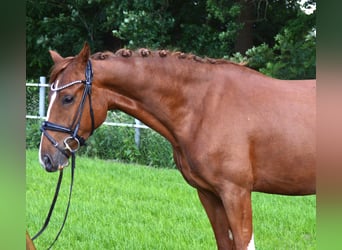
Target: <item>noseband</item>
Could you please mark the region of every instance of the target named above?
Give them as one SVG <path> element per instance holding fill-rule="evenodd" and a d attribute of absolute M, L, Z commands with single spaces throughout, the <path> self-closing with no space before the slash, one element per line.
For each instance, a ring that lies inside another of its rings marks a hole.
<path fill-rule="evenodd" d="M 85 75 L 86 80 L 79 80 L 71 82 L 60 87 L 57 87 L 53 82 L 51 86 L 51 91 L 58 92 L 63 90 L 76 84 L 80 84 L 81 83 L 85 85 L 81 101 L 78 108 L 77 112 L 70 128 L 54 123 L 48 121 L 44 121 L 41 126 L 41 130 L 44 135 L 53 145 L 65 155 L 67 156 L 66 152 L 68 149 L 71 153 L 75 153 L 79 148 L 81 146 L 85 144 L 85 139 L 77 134 L 78 133 L 83 112 L 86 99 L 87 95 L 89 99 L 90 114 L 91 118 L 91 125 L 92 127 L 90 135 L 92 135 L 94 128 L 94 115 L 92 107 L 91 98 L 91 91 L 93 76 L 92 65 L 89 59 L 86 66 Z M 64 144 L 64 148 L 60 146 L 58 142 L 47 132 L 48 130 L 53 131 L 69 134 L 70 136 L 66 137 L 63 142 Z M 71 146 L 72 141 L 76 143 L 76 146 Z"/>

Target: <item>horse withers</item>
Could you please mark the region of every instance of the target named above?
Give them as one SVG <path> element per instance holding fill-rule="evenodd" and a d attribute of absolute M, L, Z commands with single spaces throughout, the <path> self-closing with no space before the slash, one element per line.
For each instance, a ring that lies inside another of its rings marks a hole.
<path fill-rule="evenodd" d="M 101 52 L 91 55 L 89 47 L 86 43 L 78 55 L 64 58 L 55 51 L 50 51 L 54 64 L 50 77 L 51 87 L 47 120 L 42 127 L 43 132 L 40 145 L 39 156 L 42 166 L 48 171 L 56 171 L 66 166 L 71 152 L 75 152 L 79 147 L 106 118 L 107 110 L 120 110 L 135 117 L 165 137 L 172 144 L 175 163 L 187 182 L 197 189 L 200 200 L 206 211 L 214 232 L 218 249 L 254 249 L 252 222 L 251 191 L 275 194 L 294 195 L 306 195 L 315 193 L 316 160 L 315 135 L 316 106 L 315 102 L 316 80 L 279 80 L 266 76 L 247 67 L 229 61 L 198 57 L 190 54 L 163 50 L 155 51 L 144 49 L 133 51 L 122 49 L 115 53 Z"/>

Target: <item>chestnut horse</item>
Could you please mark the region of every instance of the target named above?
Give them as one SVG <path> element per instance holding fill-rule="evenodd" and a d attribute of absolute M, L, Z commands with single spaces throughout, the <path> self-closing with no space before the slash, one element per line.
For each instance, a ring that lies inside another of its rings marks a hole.
<path fill-rule="evenodd" d="M 133 51 L 122 49 L 115 53 L 101 52 L 91 55 L 87 42 L 77 56 L 64 58 L 54 51 L 50 51 L 54 64 L 50 77 L 51 87 L 47 121 L 43 123 L 40 150 L 40 162 L 47 171 L 52 172 L 67 166 L 71 152 L 75 152 L 92 133 L 98 127 L 106 120 L 107 110 L 117 109 L 135 117 L 162 135 L 172 144 L 175 163 L 186 181 L 197 189 L 200 200 L 206 211 L 214 232 L 218 249 L 254 249 L 251 198 L 251 191 L 288 195 L 306 195 L 315 193 L 315 118 L 316 114 L 315 97 L 316 80 L 282 80 L 274 79 L 241 65 L 229 61 L 198 57 L 193 55 L 163 50 L 155 51 L 144 49 Z"/>

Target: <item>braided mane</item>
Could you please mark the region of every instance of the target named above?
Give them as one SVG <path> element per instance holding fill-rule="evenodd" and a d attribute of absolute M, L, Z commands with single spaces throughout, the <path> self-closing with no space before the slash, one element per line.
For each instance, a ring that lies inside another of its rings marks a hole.
<path fill-rule="evenodd" d="M 108 51 L 100 52 L 94 53 L 96 54 L 91 55 L 91 59 L 98 60 L 105 60 L 110 58 L 121 57 L 128 58 L 133 57 L 131 58 L 138 57 L 162 57 L 160 58 L 172 57 L 184 60 L 195 61 L 195 62 L 213 64 L 234 64 L 239 65 L 239 64 L 228 60 L 222 59 L 213 59 L 207 57 L 203 58 L 190 53 L 185 53 L 177 51 L 172 52 L 168 50 L 150 50 L 145 48 L 141 48 L 134 51 L 127 49 L 118 49 L 115 53 Z M 54 65 L 51 69 L 50 78 L 50 82 L 54 82 L 59 74 L 72 62 L 75 57 L 67 57 L 60 62 Z"/>
<path fill-rule="evenodd" d="M 144 48 L 140 48 L 140 49 L 134 51 L 127 49 L 120 49 L 118 50 L 114 53 L 107 51 L 103 52 L 99 52 L 92 55 L 91 58 L 97 60 L 103 60 L 107 59 L 111 57 L 123 57 L 127 58 L 132 57 L 175 57 L 181 59 L 190 60 L 202 63 L 217 64 L 237 64 L 233 62 L 228 60 L 222 59 L 214 59 L 206 57 L 204 58 L 195 55 L 190 53 L 185 53 L 177 51 L 171 52 L 168 50 L 155 50 L 155 51 Z"/>

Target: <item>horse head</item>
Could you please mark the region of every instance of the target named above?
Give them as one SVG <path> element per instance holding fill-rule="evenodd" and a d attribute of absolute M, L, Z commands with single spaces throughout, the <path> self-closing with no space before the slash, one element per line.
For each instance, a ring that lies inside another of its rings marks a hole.
<path fill-rule="evenodd" d="M 51 73 L 50 78 L 51 87 L 49 95 L 49 105 L 47 113 L 47 119 L 43 123 L 41 127 L 42 133 L 39 154 L 40 163 L 48 172 L 54 172 L 68 165 L 68 159 L 71 154 L 76 152 L 85 142 L 88 137 L 93 133 L 94 129 L 100 125 L 106 119 L 106 113 L 102 107 L 101 98 L 95 98 L 95 96 L 101 95 L 101 90 L 96 87 L 96 83 L 93 79 L 93 72 L 90 57 L 90 49 L 87 42 L 81 51 L 77 56 L 64 58 L 55 51 L 49 51 L 54 63 Z"/>

